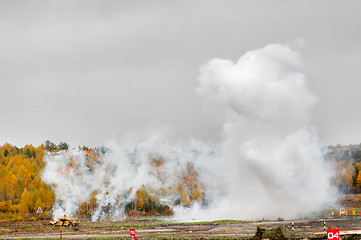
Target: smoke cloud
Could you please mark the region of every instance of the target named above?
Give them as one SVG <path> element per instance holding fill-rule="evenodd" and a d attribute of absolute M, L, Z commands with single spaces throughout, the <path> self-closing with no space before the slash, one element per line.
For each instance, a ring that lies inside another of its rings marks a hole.
<path fill-rule="evenodd" d="M 114 219 L 121 219 L 124 215 L 124 205 L 134 199 L 136 190 L 144 186 L 151 186 L 158 198 L 173 208 L 175 212 L 174 218 L 181 221 L 198 220 L 231 219 L 292 218 L 306 214 L 332 202 L 335 196 L 330 184 L 332 173 L 331 165 L 325 160 L 315 128 L 311 124 L 312 107 L 317 103 L 317 99 L 307 88 L 305 77 L 301 72 L 301 57 L 297 49 L 299 44 L 286 45 L 278 44 L 268 45 L 263 48 L 248 52 L 236 62 L 230 60 L 214 59 L 203 66 L 200 71 L 198 93 L 214 111 L 211 120 L 221 118 L 223 123 L 222 138 L 217 146 L 210 146 L 195 140 L 187 144 L 173 144 L 169 135 L 157 130 L 145 138 L 127 137 L 120 144 L 112 143 L 106 145 L 107 150 L 91 167 L 87 161 L 87 154 L 76 150 L 48 155 L 43 175 L 43 180 L 54 187 L 57 201 L 53 211 L 55 218 L 66 212 L 70 216 L 76 211 L 79 204 L 89 200 L 94 193 L 97 201 L 97 209 L 92 216 L 93 220 L 102 219 L 106 214 Z M 207 204 L 194 203 L 190 208 L 173 206 L 175 196 L 171 187 L 179 183 L 188 163 L 194 164 L 203 186 Z M 164 159 L 166 164 L 160 169 L 155 169 L 151 162 L 156 158 Z"/>
<path fill-rule="evenodd" d="M 48 154 L 45 159 L 46 165 L 42 174 L 42 179 L 53 187 L 56 197 L 56 203 L 53 209 L 54 220 L 64 215 L 73 216 L 82 202 L 89 202 L 91 198 L 95 198 L 97 207 L 92 215 L 92 220 L 99 220 L 107 218 L 115 220 L 123 219 L 125 205 L 135 199 L 137 190 L 146 187 L 149 193 L 162 204 L 172 206 L 179 196 L 175 194 L 174 188 L 181 184 L 181 180 L 189 167 L 189 163 L 202 156 L 204 151 L 209 156 L 208 147 L 198 141 L 192 141 L 187 144 L 170 143 L 167 131 L 158 129 L 139 136 L 134 134 L 124 137 L 120 144 L 113 142 L 106 143 L 99 151 L 100 156 L 91 152 L 80 149 L 75 149 Z M 160 160 L 162 166 L 157 166 L 155 160 Z"/>

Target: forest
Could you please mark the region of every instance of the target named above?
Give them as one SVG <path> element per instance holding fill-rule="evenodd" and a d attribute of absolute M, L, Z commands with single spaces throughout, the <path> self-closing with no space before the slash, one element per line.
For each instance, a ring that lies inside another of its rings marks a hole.
<path fill-rule="evenodd" d="M 58 151 L 68 151 L 69 144 L 62 142 L 57 145 L 47 140 L 45 143 L 37 147 L 30 145 L 19 148 L 8 143 L 0 146 L 0 219 L 14 220 L 35 219 L 36 217 L 51 218 L 51 210 L 55 203 L 55 196 L 52 188 L 44 183 L 41 178 L 41 172 L 45 165 L 44 157 L 48 154 L 57 154 Z M 169 206 L 163 203 L 150 192 L 154 190 L 149 186 L 144 186 L 136 190 L 136 197 L 131 201 L 126 203 L 124 207 L 127 216 L 152 215 L 172 215 L 173 211 Z M 188 207 L 195 201 L 202 203 L 205 199 L 203 192 L 204 186 L 200 183 L 197 172 L 192 164 L 188 164 L 185 172 L 184 172 L 180 181 L 177 185 L 172 187 L 172 193 L 179 197 L 175 200 L 174 205 L 181 205 Z M 106 149 L 101 147 L 93 149 L 85 146 L 79 146 L 78 150 L 83 151 L 88 162 L 89 170 L 95 165 Z M 97 205 L 95 197 L 96 192 L 92 192 L 90 201 L 80 203 L 76 215 L 78 218 L 90 217 L 93 213 Z M 163 158 L 151 160 L 151 165 L 156 169 L 161 168 L 165 161 Z M 44 212 L 37 216 L 36 211 L 40 207 Z M 69 168 L 75 168 L 70 163 Z"/>
<path fill-rule="evenodd" d="M 55 202 L 55 196 L 52 188 L 44 183 L 41 178 L 41 172 L 45 165 L 44 158 L 45 154 L 53 154 L 59 151 L 68 151 L 69 144 L 62 142 L 56 145 L 50 141 L 47 141 L 39 146 L 27 145 L 21 148 L 5 142 L 0 148 L 0 219 L 5 220 L 13 220 L 34 219 L 38 217 L 50 218 L 51 214 L 51 209 Z M 332 161 L 335 173 L 331 180 L 333 185 L 341 192 L 346 193 L 361 193 L 361 174 L 359 174 L 361 169 L 361 144 L 357 145 L 339 145 L 325 147 L 326 155 L 326 161 Z M 136 198 L 126 204 L 125 208 L 126 214 L 130 216 L 143 215 L 170 215 L 173 213 L 172 209 L 168 206 L 160 204 L 159 200 L 154 198 L 151 194 L 147 194 L 148 188 L 144 187 L 136 191 Z M 173 189 L 179 197 L 176 203 L 188 207 L 195 201 L 202 203 L 206 202 L 202 184 L 197 177 L 197 173 L 195 168 L 189 165 L 184 175 L 181 183 Z M 80 203 L 77 213 L 77 217 L 82 218 L 91 216 L 96 205 L 96 200 L 94 197 L 87 202 Z M 97 161 L 104 149 L 100 148 L 93 149 L 85 146 L 81 147 L 79 146 L 79 150 L 86 152 L 89 157 L 89 161 Z M 152 165 L 158 167 L 164 164 L 165 159 L 153 159 Z M 35 213 L 39 206 L 44 211 L 40 216 Z"/>
<path fill-rule="evenodd" d="M 39 174 L 44 166 L 43 158 L 45 153 L 47 150 L 44 144 L 37 147 L 31 145 L 27 145 L 22 148 L 19 148 L 8 143 L 3 144 L 0 148 L 0 219 L 15 219 L 20 220 L 36 212 L 38 206 L 43 206 L 45 211 L 49 211 L 54 203 L 55 199 L 54 195 L 50 187 L 43 182 Z"/>

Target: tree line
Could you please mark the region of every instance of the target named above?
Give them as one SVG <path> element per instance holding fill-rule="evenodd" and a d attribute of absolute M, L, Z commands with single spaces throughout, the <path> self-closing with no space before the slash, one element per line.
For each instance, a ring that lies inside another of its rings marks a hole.
<path fill-rule="evenodd" d="M 19 148 L 8 143 L 6 143 L 0 147 L 0 219 L 21 219 L 23 217 L 35 212 L 40 205 L 46 211 L 50 210 L 54 203 L 55 199 L 53 192 L 41 179 L 40 172 L 44 165 L 43 158 L 46 150 L 44 144 L 37 147 L 28 144 L 24 148 Z"/>
<path fill-rule="evenodd" d="M 340 192 L 347 193 L 361 193 L 361 174 L 359 174 L 361 169 L 361 144 L 348 145 L 344 145 L 338 144 L 339 145 L 332 146 L 332 145 L 327 148 L 327 158 L 334 163 L 334 167 L 335 173 L 332 183 L 337 187 Z"/>
<path fill-rule="evenodd" d="M 50 141 L 46 141 L 41 145 L 37 147 L 30 145 L 19 148 L 8 143 L 6 143 L 0 147 L 0 219 L 17 220 L 21 220 L 25 218 L 35 218 L 38 207 L 41 207 L 43 211 L 42 217 L 50 217 L 51 208 L 55 203 L 55 196 L 53 191 L 50 186 L 46 185 L 41 178 L 41 170 L 45 167 L 44 157 L 48 152 L 55 153 L 59 151 L 67 151 L 69 147 L 68 143 L 62 142 L 56 144 Z M 155 193 L 157 191 L 149 186 L 144 186 L 136 190 L 136 196 L 131 202 L 127 202 L 124 207 L 126 212 L 129 216 L 146 215 L 169 215 L 174 214 L 172 210 L 167 204 L 160 202 Z M 190 162 L 179 184 L 173 188 L 174 194 L 179 196 L 176 200 L 175 205 L 180 204 L 184 206 L 189 207 L 193 201 L 201 202 L 205 201 L 203 190 L 204 188 L 199 179 L 197 171 Z M 89 201 L 81 203 L 77 212 L 77 217 L 90 217 L 97 207 L 96 198 L 96 192 L 95 191 Z M 90 148 L 86 146 L 78 146 L 78 149 L 85 152 L 88 159 L 96 162 L 98 158 L 108 150 L 104 147 L 94 148 Z M 154 168 L 160 168 L 164 165 L 165 159 L 153 159 L 151 163 Z"/>
<path fill-rule="evenodd" d="M 44 210 L 43 216 L 50 217 L 50 211 L 55 202 L 55 197 L 51 187 L 46 185 L 41 178 L 41 171 L 45 165 L 43 156 L 49 152 L 67 151 L 69 147 L 68 143 L 62 142 L 55 144 L 50 141 L 46 141 L 38 147 L 29 144 L 21 148 L 6 143 L 0 147 L 0 219 L 21 220 L 24 218 L 35 217 L 37 208 L 40 207 Z M 334 163 L 334 176 L 331 183 L 342 192 L 347 193 L 361 193 L 361 144 L 342 146 L 344 145 L 329 146 L 325 149 L 327 159 Z M 136 197 L 131 202 L 127 202 L 125 206 L 125 211 L 129 216 L 146 215 L 171 215 L 173 212 L 171 208 L 156 198 L 155 190 L 148 186 L 144 186 L 136 190 Z M 199 178 L 197 171 L 193 165 L 189 163 L 178 185 L 171 188 L 174 193 L 178 197 L 173 204 L 188 207 L 195 201 L 206 204 L 204 192 L 204 187 Z M 92 215 L 97 205 L 95 196 L 97 192 L 93 192 L 91 200 L 81 203 L 77 212 L 78 217 L 84 217 Z M 90 159 L 96 160 L 99 156 L 108 150 L 102 147 L 93 149 L 86 146 L 79 146 L 78 149 L 86 152 Z M 165 164 L 165 159 L 160 158 L 158 159 L 153 159 L 151 163 L 155 169 L 160 168 Z"/>

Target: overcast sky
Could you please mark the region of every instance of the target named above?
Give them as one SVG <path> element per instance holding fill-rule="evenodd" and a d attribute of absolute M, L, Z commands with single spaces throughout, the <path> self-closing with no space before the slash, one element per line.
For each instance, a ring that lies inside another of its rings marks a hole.
<path fill-rule="evenodd" d="M 361 1 L 313 1 L 195 1 L 99 1 L 37 1 L 0 0 L 0 144 L 7 142 L 20 146 L 27 144 L 38 145 L 48 139 L 54 142 L 65 141 L 74 146 L 81 145 L 95 146 L 112 139 L 118 139 L 127 132 L 138 131 L 150 127 L 167 127 L 173 130 L 174 134 L 182 138 L 192 137 L 206 141 L 214 141 L 219 137 L 220 126 L 208 116 L 202 100 L 195 92 L 200 66 L 213 58 L 231 59 L 235 61 L 248 51 L 273 43 L 286 43 L 299 39 L 304 40 L 305 46 L 302 51 L 304 68 L 310 90 L 320 98 L 312 121 L 316 125 L 322 144 L 348 144 L 361 142 L 361 17 Z"/>

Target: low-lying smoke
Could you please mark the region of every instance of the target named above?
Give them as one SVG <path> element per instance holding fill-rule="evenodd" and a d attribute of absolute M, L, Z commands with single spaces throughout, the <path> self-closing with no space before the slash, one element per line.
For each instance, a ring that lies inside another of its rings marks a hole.
<path fill-rule="evenodd" d="M 115 219 L 123 218 L 125 203 L 135 198 L 135 191 L 143 186 L 151 186 L 160 199 L 171 206 L 174 199 L 171 189 L 175 184 L 179 184 L 182 173 L 189 162 L 195 165 L 203 185 L 207 204 L 194 203 L 190 208 L 177 206 L 172 206 L 175 211 L 174 219 L 185 221 L 193 219 L 201 220 L 230 219 L 291 218 L 306 214 L 334 200 L 329 180 L 332 176 L 332 168 L 325 159 L 315 130 L 311 123 L 312 108 L 317 103 L 317 99 L 307 88 L 304 74 L 299 71 L 301 64 L 300 54 L 288 45 L 274 44 L 247 53 L 236 62 L 230 60 L 214 59 L 210 61 L 201 68 L 197 91 L 215 109 L 214 116 L 218 118 L 219 114 L 223 114 L 223 123 L 222 138 L 218 147 L 213 149 L 195 141 L 187 146 L 172 146 L 165 135 L 156 132 L 146 139 L 131 146 L 126 141 L 120 145 L 112 144 L 107 146 L 108 150 L 92 167 L 87 165 L 84 151 L 71 151 L 48 156 L 43 174 L 43 180 L 54 187 L 57 200 L 54 210 L 54 216 L 58 217 L 64 213 L 72 216 L 81 202 L 89 201 L 91 194 L 95 194 L 97 209 L 92 216 L 93 220 L 102 219 L 105 211 Z M 161 158 L 166 161 L 159 175 L 152 166 L 153 158 Z"/>

